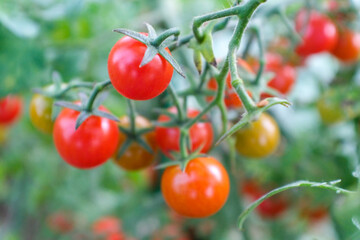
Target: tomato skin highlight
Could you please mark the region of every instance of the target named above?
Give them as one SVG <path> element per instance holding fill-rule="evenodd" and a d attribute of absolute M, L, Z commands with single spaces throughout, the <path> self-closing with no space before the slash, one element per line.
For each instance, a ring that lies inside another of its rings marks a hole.
<path fill-rule="evenodd" d="M 295 21 L 295 27 L 297 32 L 301 34 L 304 30 L 303 42 L 298 45 L 295 51 L 301 56 L 307 57 L 309 55 L 327 51 L 331 51 L 337 43 L 338 39 L 338 32 L 336 27 L 334 23 L 326 16 L 322 14 L 315 11 L 310 11 L 310 17 L 308 17 L 308 12 L 305 10 L 301 10 L 297 15 Z"/>
<path fill-rule="evenodd" d="M 127 36 L 125 36 L 116 43 L 111 50 L 108 59 L 108 73 L 113 86 L 122 95 L 130 99 L 137 100 L 149 100 L 159 95 L 166 89 L 170 82 L 173 74 L 173 67 L 163 57 L 158 54 L 147 64 L 141 67 L 139 67 L 147 48 L 146 45 Z M 170 53 L 168 49 L 166 50 Z"/>
<path fill-rule="evenodd" d="M 242 155 L 246 157 L 255 158 L 262 158 L 267 156 L 273 153 L 277 148 L 279 144 L 280 140 L 280 131 L 277 124 L 273 118 L 269 115 L 267 113 L 263 113 L 258 120 L 250 124 L 250 126 L 245 127 L 239 130 L 235 135 L 236 140 L 235 145 L 237 151 Z"/>
<path fill-rule="evenodd" d="M 9 126 L 13 124 L 18 120 L 21 115 L 23 107 L 23 105 L 22 98 L 18 96 L 13 95 L 9 95 L 5 97 L 0 99 L 0 125 Z"/>
<path fill-rule="evenodd" d="M 114 160 L 116 164 L 125 169 L 130 171 L 139 170 L 147 167 L 151 165 L 154 160 L 156 155 L 157 145 L 155 139 L 155 132 L 151 131 L 143 135 L 142 136 L 146 143 L 150 146 L 154 153 L 151 153 L 146 150 L 140 145 L 136 142 L 132 142 L 131 144 L 120 158 L 116 158 L 117 151 L 115 152 L 115 156 Z M 150 122 L 145 118 L 140 116 L 136 116 L 135 122 L 138 129 L 151 127 Z M 120 118 L 120 125 L 127 128 L 130 126 L 130 120 L 128 116 L 123 116 L 125 117 Z M 118 149 L 120 149 L 122 145 L 126 140 L 126 135 L 121 132 L 119 134 L 119 145 Z"/>
<path fill-rule="evenodd" d="M 161 189 L 166 203 L 175 211 L 182 216 L 194 218 L 202 218 L 210 216 L 214 214 L 222 208 L 226 201 L 228 196 L 230 187 L 228 174 L 222 164 L 212 157 L 200 157 L 190 160 L 184 172 L 180 169 L 179 165 L 166 168 L 161 179 Z"/>
<path fill-rule="evenodd" d="M 108 119 L 95 116 L 91 116 L 83 122 L 77 130 L 75 130 L 76 119 L 79 115 L 79 112 L 75 110 L 64 108 L 57 118 L 54 125 L 53 136 L 55 147 L 62 158 L 69 164 L 76 168 L 85 169 L 93 168 L 102 164 L 112 156 L 117 148 L 119 137 L 119 133 L 116 122 Z M 100 110 L 107 111 L 104 107 L 100 107 Z"/>
<path fill-rule="evenodd" d="M 201 153 L 207 153 L 210 149 L 212 145 L 213 139 L 213 129 L 211 123 L 207 122 L 196 122 L 189 130 L 189 135 L 191 143 L 191 151 L 195 151 L 202 146 Z M 156 127 L 155 130 L 156 141 L 160 149 L 167 157 L 171 157 L 171 152 L 176 150 L 176 152 L 180 151 L 180 129 L 177 127 L 168 128 L 166 127 Z M 197 116 L 200 112 L 194 109 L 188 109 L 187 117 L 192 118 Z M 158 119 L 159 122 L 167 122 L 171 118 L 165 115 L 161 115 Z M 175 107 L 171 107 L 168 112 L 177 113 L 177 109 Z"/>
<path fill-rule="evenodd" d="M 359 59 L 360 53 L 360 33 L 356 32 L 354 32 L 348 29 L 343 29 L 345 30 L 340 31 L 339 39 L 335 47 L 332 51 L 331 53 L 338 59 L 346 63 L 351 63 Z"/>
<path fill-rule="evenodd" d="M 36 128 L 44 133 L 49 134 L 53 133 L 52 132 L 54 123 L 51 118 L 53 101 L 51 98 L 38 94 L 34 94 L 31 100 L 29 112 L 31 121 Z"/>

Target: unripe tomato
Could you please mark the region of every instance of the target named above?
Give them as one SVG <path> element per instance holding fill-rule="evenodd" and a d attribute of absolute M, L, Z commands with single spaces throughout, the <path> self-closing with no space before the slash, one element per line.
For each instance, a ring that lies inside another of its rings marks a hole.
<path fill-rule="evenodd" d="M 226 201 L 228 196 L 230 187 L 228 174 L 222 164 L 212 157 L 199 157 L 189 161 L 185 171 L 181 170 L 180 166 L 172 166 L 165 169 L 161 181 L 161 189 L 166 203 L 175 211 L 181 215 L 194 218 L 202 218 L 210 216 L 214 214 L 222 208 Z"/>
<path fill-rule="evenodd" d="M 79 112 L 72 109 L 64 108 L 57 118 L 54 125 L 53 136 L 55 146 L 61 157 L 69 164 L 77 168 L 86 169 L 92 168 L 101 165 L 113 155 L 118 145 L 119 133 L 116 122 L 108 119 L 96 116 L 91 116 L 83 122 L 77 130 L 75 128 L 76 121 L 79 115 Z M 102 105 L 99 110 L 107 111 Z"/>
<path fill-rule="evenodd" d="M 195 151 L 202 146 L 201 153 L 206 153 L 210 150 L 213 140 L 213 131 L 211 123 L 207 122 L 196 122 L 189 130 L 189 134 L 191 145 L 191 151 Z M 166 156 L 171 157 L 171 151 L 180 151 L 180 129 L 176 127 L 169 128 L 165 127 L 156 127 L 155 130 L 156 141 L 158 145 L 161 150 Z M 194 118 L 199 114 L 199 110 L 189 109 L 187 115 L 190 118 Z M 158 120 L 160 122 L 167 122 L 171 118 L 165 115 L 161 115 Z M 177 108 L 173 107 L 168 110 L 173 113 L 177 113 Z"/>
<path fill-rule="evenodd" d="M 332 53 L 335 57 L 344 62 L 353 62 L 359 59 L 360 53 L 360 33 L 356 32 L 354 32 L 348 29 L 343 29 L 345 30 L 340 31 L 339 39 L 335 47 L 332 51 Z"/>
<path fill-rule="evenodd" d="M 165 60 L 162 56 L 157 55 L 147 64 L 145 66 L 139 67 L 147 48 L 146 45 L 132 38 L 125 36 L 116 43 L 111 50 L 108 59 L 108 71 L 110 79 L 113 85 L 118 92 L 129 99 L 138 100 L 149 100 L 161 94 L 168 86 L 171 80 L 173 72 L 173 68 L 170 63 Z M 170 53 L 168 49 L 166 50 Z"/>
<path fill-rule="evenodd" d="M 147 167 L 152 164 L 156 153 L 157 147 L 155 139 L 155 132 L 151 131 L 143 135 L 142 136 L 146 142 L 151 148 L 154 151 L 151 153 L 146 150 L 134 140 L 131 144 L 120 158 L 115 157 L 115 161 L 118 165 L 127 170 L 138 170 Z M 136 128 L 140 129 L 143 128 L 147 128 L 151 127 L 150 122 L 145 118 L 140 116 L 136 116 L 135 123 L 136 121 Z M 130 127 L 130 120 L 128 116 L 123 116 L 125 117 L 120 118 L 120 125 L 126 128 Z M 126 139 L 126 135 L 120 132 L 119 137 L 119 146 L 118 148 L 119 150 Z M 115 156 L 117 154 L 115 151 Z"/>
<path fill-rule="evenodd" d="M 322 121 L 326 124 L 333 124 L 341 122 L 345 120 L 346 119 L 345 114 L 342 110 L 340 102 L 336 102 L 330 99 L 329 96 L 335 92 L 331 89 L 330 89 L 322 95 L 319 99 L 316 104 L 317 109 L 320 115 Z"/>
<path fill-rule="evenodd" d="M 109 216 L 106 216 L 102 217 L 93 223 L 92 228 L 92 232 L 96 235 L 101 235 L 103 236 L 115 233 L 119 233 L 121 230 L 121 222 L 117 217 Z"/>
<path fill-rule="evenodd" d="M 331 51 L 336 46 L 338 39 L 338 34 L 337 29 L 334 23 L 326 16 L 318 12 L 314 11 L 308 12 L 305 10 L 301 10 L 297 15 L 295 21 L 295 25 L 296 31 L 302 35 L 303 41 L 297 46 L 296 51 L 299 55 L 305 57 L 314 54 L 327 51 Z"/>
<path fill-rule="evenodd" d="M 0 99 L 0 125 L 8 126 L 16 122 L 17 120 L 20 116 L 22 111 L 23 105 L 21 97 L 13 95 L 9 95 L 5 97 Z"/>
<path fill-rule="evenodd" d="M 66 233 L 71 232 L 74 228 L 74 219 L 71 213 L 63 211 L 59 211 L 50 215 L 47 220 L 47 224 L 52 231 L 59 233 Z"/>
<path fill-rule="evenodd" d="M 227 76 L 226 80 L 225 99 L 224 97 L 225 105 L 229 108 L 240 108 L 242 107 L 242 103 L 240 98 L 235 91 L 232 86 L 230 72 Z M 243 68 L 246 71 L 250 73 L 254 73 L 252 69 L 247 62 L 239 58 L 237 61 L 239 67 Z M 216 91 L 218 87 L 217 81 L 213 78 L 211 78 L 208 83 L 207 85 L 208 89 Z M 210 96 L 206 98 L 207 101 L 211 101 L 215 98 L 212 96 Z M 251 96 L 252 96 L 251 92 L 247 91 L 247 93 Z"/>
<path fill-rule="evenodd" d="M 235 146 L 237 151 L 242 155 L 246 157 L 255 158 L 262 158 L 267 156 L 273 153 L 277 148 L 279 144 L 280 140 L 280 132 L 277 124 L 273 118 L 269 114 L 263 113 L 258 120 L 252 123 L 248 126 L 241 129 L 235 134 L 236 141 Z"/>
<path fill-rule="evenodd" d="M 49 97 L 38 94 L 34 94 L 31 100 L 30 105 L 29 114 L 30 112 L 30 119 L 34 126 L 41 131 L 45 133 L 50 134 L 52 133 L 54 123 L 53 122 L 51 116 L 52 115 L 52 111 L 53 99 L 49 98 Z"/>

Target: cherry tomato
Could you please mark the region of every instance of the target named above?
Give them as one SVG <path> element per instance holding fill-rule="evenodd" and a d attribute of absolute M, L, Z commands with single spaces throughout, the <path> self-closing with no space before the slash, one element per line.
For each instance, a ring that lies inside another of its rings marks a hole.
<path fill-rule="evenodd" d="M 108 70 L 111 82 L 117 91 L 125 97 L 136 100 L 146 100 L 154 98 L 163 92 L 169 84 L 171 80 L 173 72 L 173 67 L 162 56 L 157 55 L 147 64 L 145 66 L 139 67 L 147 48 L 146 45 L 127 36 L 125 36 L 116 43 L 111 50 L 108 59 Z"/>
<path fill-rule="evenodd" d="M 250 126 L 240 129 L 236 134 L 236 141 L 235 145 L 238 152 L 242 155 L 246 157 L 255 158 L 262 158 L 267 156 L 273 153 L 277 148 L 279 144 L 280 140 L 280 132 L 277 124 L 273 118 L 269 114 L 263 113 L 258 120 L 250 124 Z"/>
<path fill-rule="evenodd" d="M 329 90 L 323 94 L 318 100 L 316 105 L 322 121 L 326 124 L 333 124 L 341 122 L 345 120 L 345 113 L 343 113 L 341 106 L 338 102 L 331 100 L 330 95 L 334 93 L 334 91 L 333 90 Z"/>
<path fill-rule="evenodd" d="M 48 134 L 52 133 L 54 123 L 53 122 L 51 118 L 53 99 L 50 98 L 39 94 L 35 94 L 31 99 L 29 113 L 30 111 L 30 119 L 34 126 L 41 131 Z"/>
<path fill-rule="evenodd" d="M 62 158 L 69 164 L 77 168 L 86 169 L 92 168 L 102 164 L 113 155 L 117 147 L 119 138 L 119 133 L 116 122 L 108 119 L 96 116 L 91 116 L 83 122 L 76 131 L 75 126 L 79 112 L 71 109 L 66 108 L 60 113 L 55 122 L 53 133 L 53 137 L 56 148 Z M 104 107 L 100 107 L 100 110 L 107 111 Z"/>
<path fill-rule="evenodd" d="M 212 157 L 199 157 L 189 161 L 185 171 L 181 170 L 180 166 L 172 166 L 165 169 L 161 181 L 161 189 L 166 203 L 176 212 L 186 217 L 199 218 L 207 217 L 213 215 L 222 208 L 226 201 L 228 196 L 230 187 L 228 174 L 222 164 Z"/>
<path fill-rule="evenodd" d="M 71 213 L 63 211 L 59 211 L 50 215 L 47 220 L 47 223 L 50 229 L 55 232 L 60 233 L 66 233 L 71 232 L 74 228 L 74 219 Z"/>
<path fill-rule="evenodd" d="M 344 62 L 353 62 L 359 59 L 360 53 L 360 33 L 352 31 L 348 29 L 345 29 L 340 32 L 339 39 L 335 47 L 332 51 L 332 53 L 335 57 Z"/>
<path fill-rule="evenodd" d="M 236 93 L 231 84 L 231 78 L 230 74 L 228 74 L 226 79 L 226 83 L 225 98 L 224 97 L 225 105 L 229 108 L 240 108 L 242 107 L 242 103 L 239 96 Z M 241 59 L 238 59 L 238 66 L 242 68 L 244 70 L 250 73 L 254 73 L 252 69 L 249 65 L 248 63 Z M 213 78 L 211 78 L 208 83 L 207 85 L 208 89 L 216 91 L 218 88 L 217 81 Z M 205 99 L 210 102 L 214 99 L 214 96 L 210 96 Z M 251 92 L 247 91 L 250 96 L 252 96 Z"/>
<path fill-rule="evenodd" d="M 331 51 L 335 47 L 338 40 L 338 34 L 337 29 L 334 23 L 326 16 L 318 12 L 314 11 L 309 12 L 305 10 L 301 10 L 297 15 L 295 21 L 295 27 L 297 32 L 303 37 L 303 41 L 297 46 L 296 51 L 299 55 L 305 57 L 314 54 L 327 51 Z"/>
<path fill-rule="evenodd" d="M 136 142 L 132 142 L 131 144 L 120 158 L 114 160 L 118 165 L 127 170 L 138 170 L 147 167 L 152 164 L 155 158 L 155 154 L 157 149 L 155 138 L 155 132 L 151 131 L 143 135 L 142 136 L 147 143 L 153 151 L 153 153 L 151 153 L 146 150 L 140 145 Z M 150 122 L 145 118 L 140 116 L 136 116 L 135 122 L 138 129 L 151 127 Z M 123 116 L 125 117 L 120 118 L 120 125 L 126 128 L 130 127 L 130 121 L 128 116 Z M 119 139 L 119 149 L 122 145 L 126 139 L 126 135 L 120 132 Z M 115 152 L 116 157 L 117 152 Z"/>
<path fill-rule="evenodd" d="M 105 216 L 103 217 L 102 217 L 93 223 L 92 228 L 92 232 L 96 235 L 103 235 L 116 234 L 120 232 L 121 230 L 121 222 L 117 217 L 109 216 Z"/>
<path fill-rule="evenodd" d="M 9 95 L 5 97 L 0 99 L 0 125 L 8 126 L 16 122 L 20 116 L 22 111 L 23 106 L 22 99 L 18 96 L 13 95 Z"/>
<path fill-rule="evenodd" d="M 124 234 L 120 232 L 116 233 L 113 233 L 109 234 L 106 238 L 106 240 L 128 240 Z"/>
<path fill-rule="evenodd" d="M 191 151 L 195 151 L 202 146 L 201 153 L 207 153 L 210 149 L 212 144 L 213 138 L 213 130 L 210 122 L 197 122 L 191 127 L 189 131 L 189 135 L 191 143 Z M 155 130 L 156 141 L 158 145 L 161 150 L 166 156 L 171 157 L 171 151 L 180 151 L 180 132 L 179 128 L 175 127 L 171 128 L 161 127 L 156 127 Z M 194 118 L 199 114 L 199 110 L 189 109 L 187 115 L 190 118 Z M 158 120 L 160 122 L 167 122 L 171 118 L 165 115 L 161 115 Z M 168 110 L 173 113 L 177 113 L 177 108 L 173 107 Z"/>

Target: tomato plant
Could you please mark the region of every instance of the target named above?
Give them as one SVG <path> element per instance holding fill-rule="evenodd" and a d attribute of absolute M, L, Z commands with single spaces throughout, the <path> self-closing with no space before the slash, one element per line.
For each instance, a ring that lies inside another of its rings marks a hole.
<path fill-rule="evenodd" d="M 31 100 L 29 109 L 30 119 L 34 126 L 41 131 L 45 133 L 50 134 L 52 133 L 54 122 L 53 124 L 52 117 L 52 109 L 53 101 L 51 98 L 38 94 L 34 94 Z"/>
<path fill-rule="evenodd" d="M 149 63 L 144 66 L 140 67 L 139 66 L 144 56 L 146 49 L 146 45 L 132 38 L 125 36 L 116 43 L 111 50 L 108 59 L 108 71 L 112 84 L 119 93 L 128 98 L 135 100 L 149 100 L 161 94 L 168 86 L 171 80 L 173 72 L 173 68 L 161 55 L 156 55 Z"/>
<path fill-rule="evenodd" d="M 260 158 L 268 156 L 276 150 L 279 144 L 280 140 L 280 132 L 277 124 L 273 118 L 269 114 L 263 113 L 259 118 L 259 119 L 248 126 L 238 131 L 235 136 L 236 140 L 235 146 L 237 151 L 242 155 L 246 157 L 255 158 Z"/>
<path fill-rule="evenodd" d="M 222 164 L 212 157 L 199 157 L 189 161 L 186 167 L 185 171 L 181 171 L 180 166 L 172 166 L 165 169 L 161 181 L 161 190 L 167 204 L 175 211 L 181 215 L 188 217 L 199 218 L 207 217 L 213 215 L 222 208 L 226 201 L 228 196 L 230 187 L 228 175 Z"/>
<path fill-rule="evenodd" d="M 119 133 L 116 122 L 108 119 L 96 116 L 91 116 L 83 122 L 78 129 L 75 129 L 76 121 L 79 115 L 79 112 L 72 109 L 65 108 L 62 111 L 57 118 L 54 125 L 53 136 L 55 147 L 62 158 L 69 164 L 75 167 L 85 169 L 92 168 L 101 165 L 113 155 L 118 145 Z M 101 110 L 107 111 L 104 107 L 100 107 Z"/>
<path fill-rule="evenodd" d="M 0 99 L 0 125 L 10 125 L 14 123 L 20 116 L 22 111 L 23 105 L 21 97 L 14 95 L 9 95 L 5 97 Z"/>
<path fill-rule="evenodd" d="M 201 147 L 201 153 L 206 153 L 210 150 L 213 140 L 213 129 L 211 123 L 207 122 L 198 122 L 193 125 L 190 129 L 189 134 L 191 145 L 191 151 L 196 150 Z M 175 127 L 164 127 L 156 126 L 155 131 L 156 141 L 159 147 L 164 154 L 169 157 L 171 156 L 171 152 L 180 150 L 180 129 Z M 196 117 L 199 113 L 199 111 L 194 109 L 189 109 L 186 115 L 190 118 Z M 158 119 L 159 122 L 166 122 L 170 120 L 170 117 L 165 115 L 161 115 Z M 177 113 L 176 108 L 170 108 L 169 112 L 173 113 Z"/>
<path fill-rule="evenodd" d="M 360 54 L 360 33 L 345 28 L 340 30 L 339 39 L 337 43 L 331 53 L 337 58 L 342 61 L 345 62 L 353 62 L 357 60 L 359 58 Z"/>
<path fill-rule="evenodd" d="M 127 170 L 138 170 L 147 167 L 152 164 L 155 158 L 156 154 L 157 147 L 155 139 L 155 133 L 156 132 L 152 131 L 147 133 L 142 136 L 146 142 L 151 148 L 153 150 L 153 154 L 149 152 L 145 149 L 138 143 L 134 141 L 128 147 L 123 154 L 123 155 L 118 158 L 115 157 L 115 161 L 118 165 Z M 150 122 L 145 118 L 140 116 L 136 116 L 135 122 L 136 126 L 139 130 L 151 127 Z M 120 126 L 128 128 L 130 125 L 129 116 L 125 116 L 120 119 Z M 120 132 L 119 137 L 119 149 L 123 145 L 126 139 L 126 135 Z"/>
<path fill-rule="evenodd" d="M 337 43 L 339 34 L 335 25 L 328 17 L 320 13 L 313 10 L 309 11 L 305 10 L 301 10 L 297 15 L 295 20 L 296 30 L 301 36 L 302 34 L 303 41 L 297 46 L 296 51 L 300 56 L 309 56 L 309 55 L 327 51 L 329 52 L 333 50 Z"/>

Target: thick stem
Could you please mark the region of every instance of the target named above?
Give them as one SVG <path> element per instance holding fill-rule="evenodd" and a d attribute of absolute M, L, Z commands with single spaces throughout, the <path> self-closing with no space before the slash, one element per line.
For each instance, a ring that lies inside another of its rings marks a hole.
<path fill-rule="evenodd" d="M 92 109 L 93 104 L 98 94 L 106 87 L 112 84 L 110 80 L 107 80 L 96 84 L 92 91 L 85 108 L 85 110 L 90 112 Z"/>

